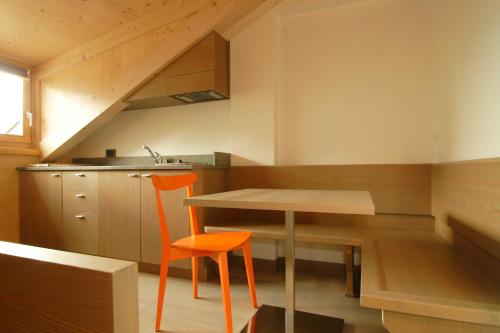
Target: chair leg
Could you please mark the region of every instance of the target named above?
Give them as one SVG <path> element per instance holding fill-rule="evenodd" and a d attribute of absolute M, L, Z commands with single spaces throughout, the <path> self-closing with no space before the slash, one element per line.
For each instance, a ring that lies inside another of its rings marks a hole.
<path fill-rule="evenodd" d="M 199 259 L 198 257 L 192 257 L 192 277 L 193 293 L 193 297 L 195 300 L 198 296 L 198 283 Z"/>
<path fill-rule="evenodd" d="M 252 257 L 250 240 L 248 240 L 242 247 L 244 258 L 247 278 L 251 301 L 253 308 L 257 308 L 256 290 L 255 285 L 253 265 Z"/>
<path fill-rule="evenodd" d="M 227 253 L 223 252 L 218 254 L 218 261 L 220 277 L 222 296 L 226 319 L 226 333 L 233 333 L 232 322 L 232 316 L 231 307 L 230 292 L 229 277 L 228 266 Z"/>
<path fill-rule="evenodd" d="M 160 327 L 162 316 L 162 311 L 163 307 L 166 284 L 168 272 L 168 265 L 169 259 L 164 256 L 163 255 L 160 270 L 160 277 L 158 293 L 157 310 L 156 322 L 155 329 L 156 332 L 160 331 Z"/>

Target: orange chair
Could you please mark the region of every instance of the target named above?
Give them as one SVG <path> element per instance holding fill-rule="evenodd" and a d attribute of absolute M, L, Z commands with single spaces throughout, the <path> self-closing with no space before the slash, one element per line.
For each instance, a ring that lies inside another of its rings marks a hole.
<path fill-rule="evenodd" d="M 198 290 L 198 257 L 206 256 L 218 263 L 220 275 L 223 302 L 226 319 L 226 332 L 233 333 L 227 255 L 229 251 L 241 249 L 243 253 L 252 306 L 257 309 L 257 304 L 250 242 L 251 232 L 234 232 L 205 234 L 199 232 L 196 211 L 194 207 L 189 206 L 191 236 L 183 238 L 172 243 L 169 234 L 168 226 L 161 198 L 161 191 L 175 190 L 185 187 L 187 191 L 187 196 L 191 197 L 193 193 L 193 185 L 198 177 L 195 173 L 170 176 L 152 176 L 152 181 L 155 188 L 162 241 L 162 255 L 158 296 L 156 326 L 156 331 L 160 330 L 162 312 L 169 262 L 181 259 L 192 258 L 192 266 L 193 298 L 197 298 Z"/>

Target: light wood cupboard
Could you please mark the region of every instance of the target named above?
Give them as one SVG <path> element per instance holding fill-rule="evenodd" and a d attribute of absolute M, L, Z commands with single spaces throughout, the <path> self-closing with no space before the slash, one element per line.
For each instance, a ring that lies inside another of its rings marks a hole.
<path fill-rule="evenodd" d="M 77 191 L 71 190 L 67 190 L 63 192 L 63 196 L 64 208 L 71 211 L 92 212 L 98 212 L 98 191 L 91 191 L 83 190 Z"/>
<path fill-rule="evenodd" d="M 97 213 L 87 212 L 75 212 L 66 210 L 63 214 L 63 249 L 67 251 L 97 255 L 98 253 L 98 217 Z"/>
<path fill-rule="evenodd" d="M 23 243 L 46 247 L 140 262 L 145 270 L 157 271 L 161 258 L 161 239 L 155 195 L 151 180 L 152 175 L 173 175 L 194 172 L 198 173 L 198 180 L 194 187 L 194 195 L 220 192 L 226 190 L 226 171 L 221 169 L 207 170 L 154 170 L 150 171 L 130 170 L 93 171 L 89 172 L 66 171 L 60 172 L 28 171 L 21 172 L 21 226 Z M 170 238 L 174 241 L 190 234 L 188 208 L 182 204 L 187 192 L 183 189 L 162 193 L 164 208 L 169 226 Z M 216 209 L 212 210 L 198 209 L 200 231 L 208 221 L 216 220 L 220 222 L 220 214 Z M 190 260 L 173 262 L 170 266 L 178 269 L 172 273 L 185 276 L 190 268 Z M 203 264 L 200 267 L 201 278 L 207 273 Z"/>
<path fill-rule="evenodd" d="M 202 39 L 149 81 L 127 98 L 128 105 L 126 110 L 138 110 L 148 108 L 187 104 L 187 100 L 194 101 L 191 93 L 211 92 L 222 98 L 229 98 L 229 42 L 214 31 Z M 194 99 L 200 101 L 204 99 Z"/>
<path fill-rule="evenodd" d="M 98 248 L 99 233 L 98 232 L 99 224 L 97 192 L 98 188 L 98 172 L 62 171 L 63 207 L 63 224 L 62 249 L 69 251 L 96 255 L 99 253 Z"/>
<path fill-rule="evenodd" d="M 63 178 L 64 190 L 92 190 L 96 191 L 98 188 L 98 172 L 94 171 L 90 172 L 77 171 L 73 172 L 62 172 Z"/>
<path fill-rule="evenodd" d="M 133 261 L 140 262 L 140 215 L 141 205 L 140 196 L 141 180 L 139 171 L 107 171 L 99 173 L 99 255 Z"/>
<path fill-rule="evenodd" d="M 62 238 L 62 189 L 61 172 L 23 172 L 20 176 L 20 215 L 21 223 L 20 230 L 21 242 L 26 244 L 49 248 L 60 249 Z"/>

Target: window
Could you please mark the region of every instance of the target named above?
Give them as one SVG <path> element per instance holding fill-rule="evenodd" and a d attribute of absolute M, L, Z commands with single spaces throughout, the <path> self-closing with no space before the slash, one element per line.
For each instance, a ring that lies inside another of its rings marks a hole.
<path fill-rule="evenodd" d="M 0 142 L 31 142 L 31 126 L 30 95 L 29 74 L 27 70 L 0 63 Z"/>

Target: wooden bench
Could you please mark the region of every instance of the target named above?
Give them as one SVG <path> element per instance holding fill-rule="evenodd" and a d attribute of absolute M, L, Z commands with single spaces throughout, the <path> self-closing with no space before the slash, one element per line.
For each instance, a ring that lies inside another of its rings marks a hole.
<path fill-rule="evenodd" d="M 336 224 L 321 225 L 317 224 L 296 224 L 296 241 L 345 246 L 346 272 L 346 294 L 351 295 L 353 290 L 352 269 L 353 262 L 352 247 L 361 246 L 361 306 L 383 310 L 383 324 L 391 332 L 500 332 L 500 284 L 495 285 L 470 268 L 458 258 L 453 248 L 425 224 L 421 227 L 414 227 L 400 223 L 401 228 L 391 227 L 369 227 L 356 225 Z M 252 230 L 254 238 L 280 240 L 284 238 L 284 230 L 282 224 L 252 223 L 247 222 L 222 226 L 205 226 L 207 232 Z"/>
<path fill-rule="evenodd" d="M 431 232 L 433 229 L 433 218 L 426 216 L 417 216 L 389 215 L 379 214 L 373 227 L 367 227 L 366 220 L 349 220 L 349 221 L 338 219 L 336 224 L 325 224 L 297 223 L 295 231 L 296 237 L 296 241 L 308 243 L 344 246 L 344 259 L 346 278 L 345 290 L 346 296 L 355 297 L 354 258 L 354 247 L 360 247 L 366 239 L 381 239 L 395 237 L 406 231 L 424 231 Z M 284 239 L 284 225 L 280 224 L 263 222 L 250 222 L 246 221 L 217 226 L 205 226 L 205 232 L 251 231 L 253 239 L 266 239 L 280 241 Z M 397 218 L 399 223 L 394 223 L 394 218 Z"/>
<path fill-rule="evenodd" d="M 383 325 L 392 333 L 405 332 L 416 332 L 436 333 L 445 332 L 500 332 L 500 281 L 491 281 L 481 272 L 474 269 L 466 262 L 461 260 L 452 246 L 435 233 L 410 233 L 400 237 L 381 240 L 366 241 L 362 246 L 361 306 L 382 310 Z"/>
<path fill-rule="evenodd" d="M 138 311 L 138 281 L 137 264 L 126 261 L 60 251 L 0 241 L 0 332 L 89 332 L 134 333 L 139 332 Z"/>

